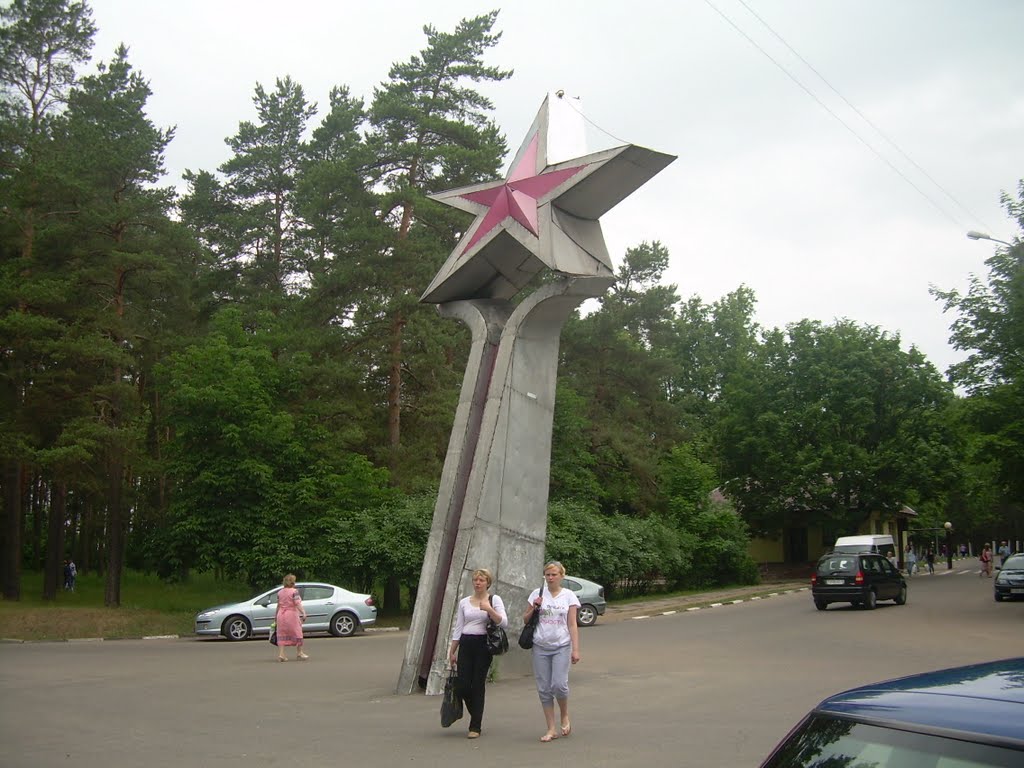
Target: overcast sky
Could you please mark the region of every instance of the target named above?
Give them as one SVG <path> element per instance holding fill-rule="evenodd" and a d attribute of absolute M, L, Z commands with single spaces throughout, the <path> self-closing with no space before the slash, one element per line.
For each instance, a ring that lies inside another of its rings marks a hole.
<path fill-rule="evenodd" d="M 559 89 L 579 98 L 588 119 L 621 140 L 677 155 L 679 159 L 601 220 L 613 259 L 643 240 L 660 240 L 671 251 L 670 279 L 684 298 L 696 294 L 709 304 L 744 283 L 756 292 L 759 324 L 778 328 L 807 317 L 828 322 L 844 317 L 894 333 L 922 350 L 941 371 L 963 356 L 947 345 L 951 318 L 928 292 L 929 286 L 965 289 L 970 274 L 985 275 L 994 244 L 966 239 L 969 228 L 1009 241 L 1020 233 L 998 203 L 1001 191 L 1013 193 L 1024 172 L 1024 3 L 1017 0 L 614 0 L 517 0 L 504 5 L 497 24 L 504 38 L 487 56 L 488 63 L 516 70 L 512 79 L 485 88 L 513 154 L 547 92 Z M 98 27 L 96 59 L 108 59 L 121 41 L 130 47 L 130 62 L 151 81 L 150 117 L 159 125 L 178 127 L 166 159 L 171 183 L 179 184 L 182 170 L 213 170 L 230 156 L 225 142 L 243 120 L 255 120 L 251 97 L 258 82 L 272 89 L 276 78 L 291 75 L 310 100 L 325 105 L 331 86 L 345 85 L 368 102 L 391 66 L 424 48 L 423 24 L 450 31 L 459 20 L 500 6 L 472 0 L 290 0 L 89 0 Z"/>

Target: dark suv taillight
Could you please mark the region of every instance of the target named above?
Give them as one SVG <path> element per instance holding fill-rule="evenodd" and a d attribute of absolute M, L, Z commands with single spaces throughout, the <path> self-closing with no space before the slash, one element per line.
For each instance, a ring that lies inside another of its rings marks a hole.
<path fill-rule="evenodd" d="M 811 575 L 811 587 L 815 586 L 817 581 L 818 577 L 817 573 L 815 573 Z"/>
<path fill-rule="evenodd" d="M 855 584 L 860 585 L 864 584 L 864 575 L 862 571 L 858 569 L 855 579 Z"/>

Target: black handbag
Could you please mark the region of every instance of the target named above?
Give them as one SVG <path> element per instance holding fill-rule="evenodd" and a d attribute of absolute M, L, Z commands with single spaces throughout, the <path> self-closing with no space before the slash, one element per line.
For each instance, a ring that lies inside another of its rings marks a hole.
<path fill-rule="evenodd" d="M 533 613 L 528 621 L 524 625 L 519 637 L 518 642 L 519 646 L 524 649 L 532 649 L 534 633 L 539 619 L 540 610 L 535 607 Z M 539 594 L 542 596 L 544 587 L 542 583 Z"/>
<path fill-rule="evenodd" d="M 504 629 L 489 618 L 486 629 L 486 643 L 487 649 L 492 656 L 501 655 L 508 651 L 509 645 L 507 635 Z"/>
<path fill-rule="evenodd" d="M 463 700 L 460 694 L 458 677 L 454 667 L 450 672 L 445 684 L 440 711 L 442 727 L 447 728 L 463 716 Z"/>
<path fill-rule="evenodd" d="M 272 629 L 269 639 L 270 644 L 276 646 L 278 645 L 278 640 L 276 627 Z"/>

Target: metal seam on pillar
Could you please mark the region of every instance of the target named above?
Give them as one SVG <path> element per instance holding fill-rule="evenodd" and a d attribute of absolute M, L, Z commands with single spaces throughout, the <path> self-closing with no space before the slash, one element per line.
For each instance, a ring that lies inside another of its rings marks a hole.
<path fill-rule="evenodd" d="M 442 542 L 439 564 L 447 574 L 452 563 L 468 486 L 477 450 L 486 401 L 496 362 L 499 345 L 491 341 L 485 333 L 485 356 L 475 386 L 462 454 L 457 474 L 457 479 Z M 426 677 L 433 662 L 440 628 L 440 617 L 447 585 L 444 580 L 439 580 L 435 588 L 429 621 L 418 667 L 420 678 Z"/>

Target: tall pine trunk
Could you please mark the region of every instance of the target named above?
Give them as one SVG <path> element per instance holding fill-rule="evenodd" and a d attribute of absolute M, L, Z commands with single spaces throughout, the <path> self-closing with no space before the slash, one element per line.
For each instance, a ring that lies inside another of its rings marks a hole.
<path fill-rule="evenodd" d="M 49 508 L 48 499 L 48 485 L 40 474 L 34 474 L 31 485 L 32 489 L 30 508 L 32 519 L 32 536 L 31 549 L 32 555 L 29 568 L 34 570 L 43 566 L 45 556 L 41 550 L 43 539 L 43 522 L 46 515 L 45 510 Z"/>
<path fill-rule="evenodd" d="M 3 595 L 5 600 L 20 600 L 22 505 L 22 490 L 21 486 L 22 470 L 21 462 L 8 458 L 4 463 L 4 480 L 5 502 L 3 568 Z"/>
<path fill-rule="evenodd" d="M 389 466 L 393 483 L 395 482 L 400 465 L 401 427 L 402 360 L 403 331 L 406 321 L 403 313 L 399 310 L 392 319 L 390 327 L 389 352 L 388 416 Z"/>
<path fill-rule="evenodd" d="M 398 472 L 400 465 L 402 373 L 402 352 L 404 328 L 407 321 L 403 310 L 399 307 L 392 319 L 389 331 L 388 433 L 389 455 L 389 467 L 392 485 L 398 485 Z M 404 206 L 398 233 L 396 252 L 401 252 L 401 244 L 408 238 L 413 216 L 413 202 L 407 201 Z M 418 156 L 412 160 L 407 183 L 411 186 L 416 183 L 419 160 Z"/>
<path fill-rule="evenodd" d="M 43 600 L 55 600 L 61 582 L 64 547 L 64 535 L 67 493 L 66 486 L 60 482 L 55 482 L 51 489 L 51 500 L 47 531 L 47 542 L 45 558 L 43 593 Z"/>
<path fill-rule="evenodd" d="M 108 501 L 108 510 L 106 538 L 107 571 L 105 580 L 104 603 L 107 607 L 120 607 L 121 576 L 123 567 L 124 549 L 123 480 L 123 462 L 119 455 L 111 459 L 110 472 L 110 487 Z"/>

